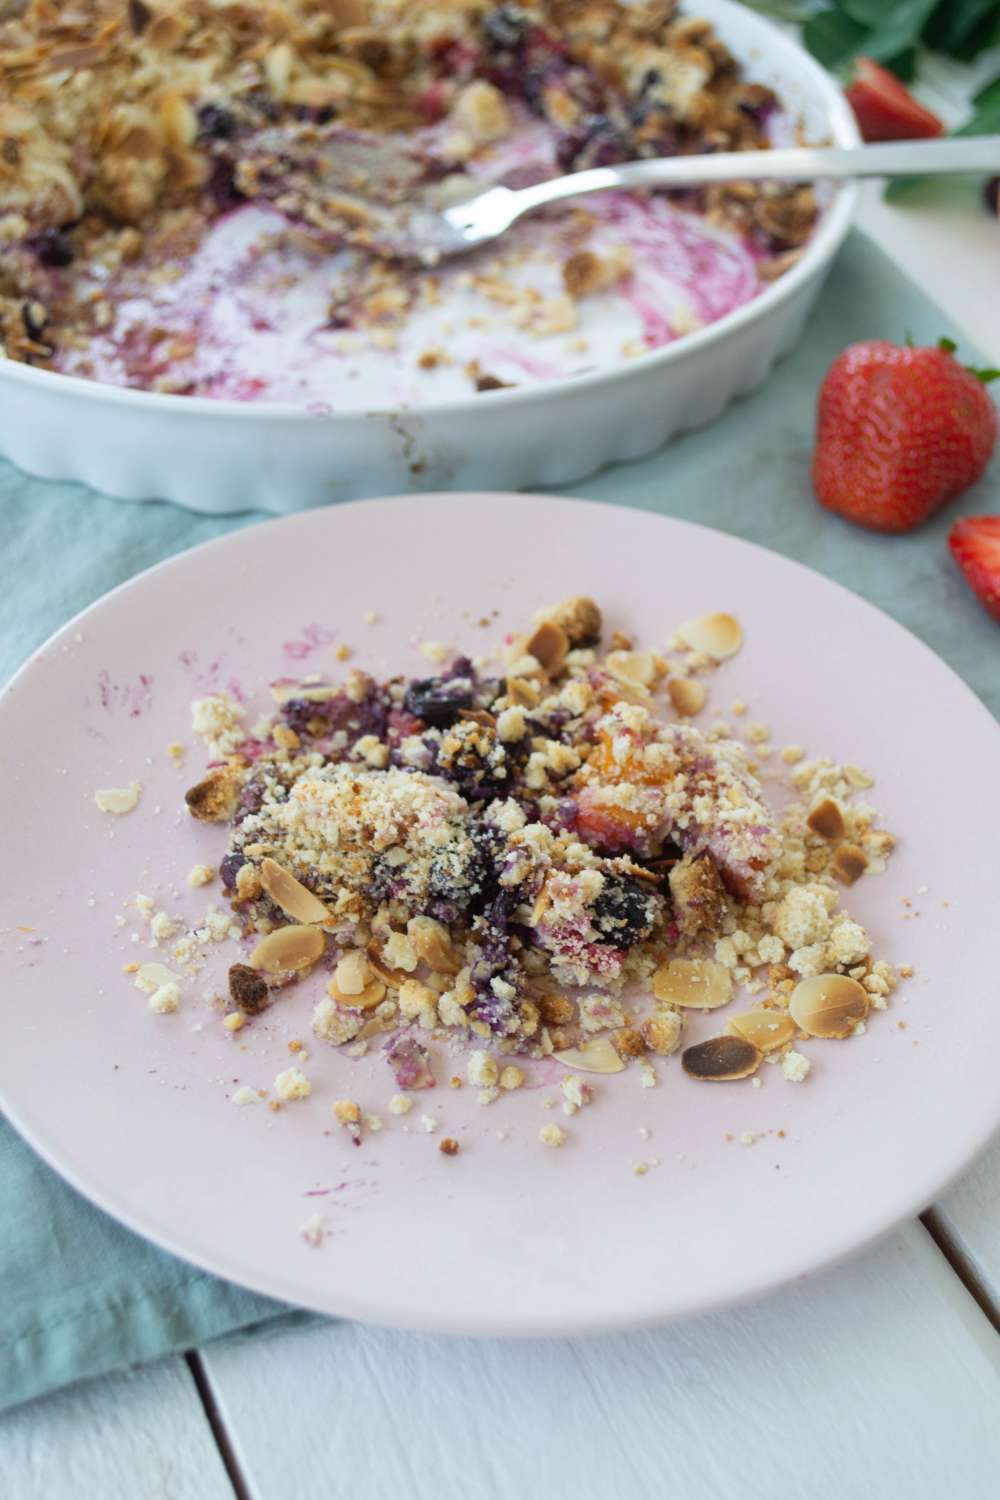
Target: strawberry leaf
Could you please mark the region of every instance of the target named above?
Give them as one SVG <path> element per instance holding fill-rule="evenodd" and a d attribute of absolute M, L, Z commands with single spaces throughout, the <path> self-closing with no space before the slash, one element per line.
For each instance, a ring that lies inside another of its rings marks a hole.
<path fill-rule="evenodd" d="M 957 348 L 956 342 L 947 337 L 941 337 L 938 341 L 938 348 L 943 351 L 949 353 L 954 353 Z"/>

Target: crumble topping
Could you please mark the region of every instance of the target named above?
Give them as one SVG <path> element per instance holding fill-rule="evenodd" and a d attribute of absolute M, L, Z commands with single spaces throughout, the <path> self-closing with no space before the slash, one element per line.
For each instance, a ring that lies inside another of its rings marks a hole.
<path fill-rule="evenodd" d="M 223 694 L 198 703 L 195 719 L 211 753 L 225 751 L 228 847 L 217 868 L 232 911 L 211 907 L 195 939 L 249 939 L 249 961 L 232 965 L 225 1027 L 235 1032 L 276 1002 L 287 987 L 321 975 L 327 993 L 313 1005 L 313 1035 L 353 1058 L 378 1050 L 396 1086 L 386 1111 L 397 1118 L 440 1082 L 471 1085 L 484 1108 L 533 1082 L 531 1065 L 562 1066 L 557 1103 L 574 1116 L 594 1099 L 589 1076 L 635 1070 L 644 1089 L 659 1082 L 653 1059 L 677 1054 L 688 1077 L 715 1082 L 752 1078 L 766 1058 L 792 1083 L 803 1082 L 814 1062 L 795 1044 L 861 1036 L 872 1013 L 885 1008 L 898 979 L 843 902 L 843 851 L 857 849 L 866 877 L 882 871 L 895 843 L 864 795 L 873 781 L 857 767 L 785 753 L 787 800 L 777 807 L 766 798 L 754 765 L 769 730 L 750 722 L 741 742 L 721 720 L 703 728 L 676 707 L 672 684 L 697 683 L 707 703 L 710 677 L 744 640 L 738 621 L 721 613 L 686 622 L 659 651 L 615 635 L 602 653 L 602 615 L 594 601 L 576 598 L 541 612 L 528 634 L 507 638 L 502 676 L 463 657 L 438 662 L 438 676 L 380 682 L 354 668 L 340 685 L 317 676 L 273 684 L 277 712 L 254 739 L 245 736 L 242 708 Z M 724 1010 L 743 989 L 754 1006 L 723 1021 L 719 1034 L 683 1047 L 687 1018 Z M 177 1007 L 179 978 L 152 963 L 136 977 L 156 1010 Z M 176 936 L 174 920 L 143 894 L 134 898 L 154 944 Z M 276 1102 L 306 1099 L 311 1082 L 294 1066 L 274 1080 Z M 364 1113 L 348 1098 L 334 1104 L 335 1118 L 359 1145 Z M 434 1133 L 442 1122 L 425 1108 L 419 1125 Z M 546 1127 L 545 1143 L 562 1145 L 560 1127 Z"/>
<path fill-rule="evenodd" d="M 770 89 L 748 79 L 706 21 L 682 14 L 673 0 L 527 0 L 522 5 L 468 0 L 281 0 L 259 8 L 231 0 L 197 0 L 182 6 L 83 0 L 69 8 L 28 0 L 0 10 L 0 356 L 107 379 L 103 351 L 130 296 L 169 291 L 227 215 L 257 206 L 275 225 L 261 240 L 261 260 L 280 246 L 282 268 L 305 285 L 319 258 L 344 244 L 363 251 L 331 302 L 328 330 L 343 341 L 359 336 L 391 350 L 413 308 L 433 308 L 441 283 L 385 261 L 378 225 L 406 216 L 422 192 L 459 195 L 477 182 L 516 178 L 519 168 L 547 175 L 643 157 L 765 147 L 780 103 Z M 487 303 L 505 309 L 510 327 L 550 341 L 576 328 L 579 303 L 630 275 L 623 240 L 589 244 L 596 216 L 571 207 L 556 217 L 556 291 L 539 292 L 524 275 L 524 246 L 516 240 L 474 271 Z M 818 207 L 809 185 L 733 182 L 673 195 L 674 202 L 747 245 L 754 281 L 762 285 L 792 265 L 813 229 Z M 199 319 L 172 320 L 167 297 L 155 303 L 161 316 L 128 325 L 124 383 L 182 395 L 198 388 Z M 205 393 L 254 400 L 259 381 L 238 374 Z M 670 337 L 720 313 L 679 304 Z M 470 389 L 491 391 L 509 383 L 470 362 Z M 524 152 L 541 135 L 545 150 Z"/>

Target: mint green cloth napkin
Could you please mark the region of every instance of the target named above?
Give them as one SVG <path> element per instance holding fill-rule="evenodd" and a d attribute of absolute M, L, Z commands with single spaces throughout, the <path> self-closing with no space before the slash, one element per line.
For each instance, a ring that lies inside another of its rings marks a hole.
<path fill-rule="evenodd" d="M 729 410 L 709 431 L 690 435 L 649 459 L 616 468 L 575 487 L 578 495 L 693 519 L 769 546 L 829 575 L 884 608 L 932 646 L 1000 714 L 1000 629 L 971 596 L 947 552 L 944 537 L 957 513 L 1000 512 L 1000 461 L 995 460 L 985 480 L 915 534 L 893 538 L 873 536 L 823 512 L 812 499 L 809 475 L 815 396 L 824 371 L 845 343 L 870 336 L 931 342 L 952 330 L 943 315 L 864 236 L 854 234 L 843 251 L 804 339 L 760 392 Z M 85 1202 L 34 1155 L 7 1124 L 0 1124 L 0 1409 L 79 1379 L 202 1343 L 220 1334 L 290 1315 L 281 1305 L 218 1280 L 150 1246 Z M 0 680 L 5 680 L 39 643 L 73 614 L 134 573 L 180 550 L 262 519 L 256 515 L 210 519 L 162 504 L 139 506 L 108 500 L 77 486 L 36 481 L 0 463 Z M 665 588 L 669 586 L 669 559 L 664 559 Z"/>

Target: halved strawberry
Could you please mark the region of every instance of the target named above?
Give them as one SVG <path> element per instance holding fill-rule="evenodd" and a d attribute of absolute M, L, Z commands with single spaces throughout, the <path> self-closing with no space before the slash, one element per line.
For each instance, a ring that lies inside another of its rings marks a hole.
<path fill-rule="evenodd" d="M 959 520 L 951 529 L 948 540 L 949 547 L 977 598 L 996 619 L 1000 622 L 1000 515 L 967 517 Z"/>
<path fill-rule="evenodd" d="M 858 58 L 853 82 L 844 92 L 854 111 L 864 140 L 875 141 L 928 138 L 942 134 L 944 127 L 940 119 L 917 102 L 897 77 L 870 59 Z"/>

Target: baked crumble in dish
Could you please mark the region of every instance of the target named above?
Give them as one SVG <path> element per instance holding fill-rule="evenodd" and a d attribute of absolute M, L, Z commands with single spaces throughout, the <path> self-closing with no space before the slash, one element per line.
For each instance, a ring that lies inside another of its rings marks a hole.
<path fill-rule="evenodd" d="M 707 23 L 668 0 L 546 0 L 498 5 L 492 0 L 288 0 L 257 7 L 238 0 L 203 0 L 172 6 L 139 0 L 0 0 L 0 342 L 6 358 L 140 390 L 341 409 L 371 405 L 373 386 L 384 405 L 406 405 L 550 380 L 626 361 L 724 316 L 798 259 L 818 217 L 810 186 L 736 183 L 676 194 L 609 194 L 520 223 L 500 244 L 438 269 L 385 256 L 415 206 L 440 206 L 496 180 L 519 186 L 551 175 L 645 156 L 763 148 L 794 131 L 772 90 L 747 78 Z"/>
<path fill-rule="evenodd" d="M 353 668 L 339 684 L 317 675 L 273 682 L 274 710 L 252 724 L 228 692 L 196 700 L 192 721 L 212 757 L 206 775 L 185 794 L 190 815 L 229 829 L 217 872 L 232 912 L 215 909 L 205 937 L 240 939 L 244 951 L 230 969 L 222 1025 L 240 1031 L 310 976 L 316 982 L 314 1036 L 353 1057 L 384 1053 L 386 1086 L 398 1089 L 396 1113 L 410 1108 L 412 1092 L 466 1077 L 485 1105 L 527 1082 L 525 1069 L 555 1059 L 567 1114 L 591 1100 L 589 1076 L 638 1069 L 643 1083 L 657 1082 L 653 1062 L 679 1051 L 685 1073 L 710 1081 L 749 1078 L 766 1060 L 800 1083 L 811 1068 L 800 1041 L 861 1035 L 870 1012 L 884 1009 L 898 977 L 872 950 L 868 934 L 842 905 L 842 894 L 863 876 L 882 872 L 895 842 L 860 795 L 873 784 L 865 772 L 786 747 L 779 754 L 791 798 L 780 810 L 768 804 L 757 775 L 772 753 L 767 727 L 750 723 L 741 742 L 724 722 L 698 728 L 711 672 L 743 645 L 740 625 L 725 613 L 682 623 L 661 654 L 616 635 L 604 645 L 597 603 L 579 596 L 539 613 L 528 633 L 507 639 L 502 662 L 454 658 L 426 642 L 436 675 L 379 681 Z M 160 964 L 133 965 L 155 1011 L 177 1009 L 177 977 Z M 684 1047 L 686 1016 L 728 1006 L 742 990 L 745 1003 L 726 1011 L 715 1037 Z M 293 1067 L 276 1079 L 277 1105 L 309 1094 L 307 1075 Z M 333 1112 L 357 1141 L 363 1125 L 358 1105 L 345 1098 Z M 197 865 L 188 880 L 209 884 L 216 871 Z M 182 937 L 171 953 L 182 961 L 193 945 Z"/>

